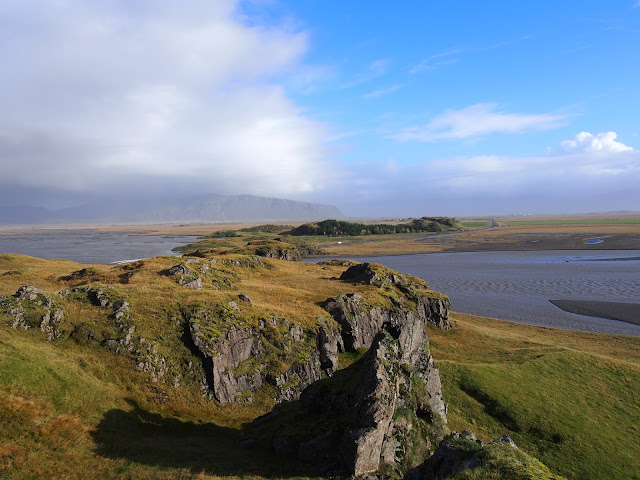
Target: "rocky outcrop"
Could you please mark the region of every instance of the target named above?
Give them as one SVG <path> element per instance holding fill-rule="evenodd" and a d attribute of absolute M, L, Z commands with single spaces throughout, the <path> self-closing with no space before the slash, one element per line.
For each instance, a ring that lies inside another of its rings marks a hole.
<path fill-rule="evenodd" d="M 338 368 L 338 355 L 340 351 L 344 351 L 344 345 L 341 334 L 337 329 L 330 327 L 323 317 L 318 317 L 317 321 L 319 326 L 317 341 L 317 349 L 322 370 L 330 377 Z"/>
<path fill-rule="evenodd" d="M 302 254 L 295 246 L 288 244 L 284 244 L 280 242 L 268 241 L 257 241 L 255 242 L 248 242 L 247 246 L 255 248 L 255 254 L 261 257 L 270 258 L 287 261 L 302 261 Z"/>
<path fill-rule="evenodd" d="M 363 294 L 347 294 L 326 300 L 324 307 L 341 327 L 340 338 L 331 338 L 320 330 L 318 339 L 324 346 L 326 366 L 333 365 L 339 350 L 355 352 L 369 349 L 358 362 L 311 386 L 301 393 L 299 408 L 292 413 L 282 406 L 255 422 L 256 436 L 272 435 L 266 442 L 274 451 L 296 456 L 300 461 L 317 465 L 324 470 L 359 475 L 375 472 L 384 464 L 401 474 L 413 466 L 414 451 L 427 453 L 432 443 L 439 441 L 445 431 L 446 407 L 443 399 L 439 373 L 429 352 L 426 327 L 429 323 L 439 328 L 448 328 L 448 300 L 444 297 L 430 296 L 423 290 L 425 284 L 419 280 L 414 284 L 412 280 L 394 272 L 395 278 L 382 276 L 367 266 L 358 265 L 353 278 L 390 285 L 395 295 L 368 298 Z M 287 434 L 285 426 L 279 422 L 284 418 L 299 425 L 301 430 Z M 399 294 L 398 285 L 405 287 Z"/>
<path fill-rule="evenodd" d="M 252 301 L 250 297 L 243 293 L 242 293 L 238 295 L 238 299 L 243 302 L 250 304 L 252 304 Z"/>
<path fill-rule="evenodd" d="M 412 469 L 405 475 L 404 480 L 442 480 L 450 478 L 461 478 L 466 472 L 476 478 L 483 478 L 510 479 L 514 478 L 546 480 L 564 480 L 561 476 L 555 475 L 544 465 L 536 459 L 521 451 L 509 436 L 505 435 L 485 445 L 471 432 L 466 430 L 460 433 L 453 432 L 442 440 L 434 453 L 421 465 Z"/>
<path fill-rule="evenodd" d="M 416 330 L 424 329 L 427 322 L 440 329 L 449 329 L 450 325 L 448 310 L 450 301 L 445 297 L 421 295 L 416 294 L 389 298 L 392 305 L 386 306 L 373 305 L 357 293 L 351 293 L 328 299 L 324 306 L 341 327 L 343 341 L 346 351 L 355 351 L 360 348 L 369 348 L 376 334 L 384 328 L 390 331 L 404 332 L 401 340 L 404 344 L 406 352 L 414 352 L 417 347 L 423 347 L 426 333 L 422 334 Z"/>
<path fill-rule="evenodd" d="M 483 442 L 476 437 L 472 432 L 466 430 L 460 433 L 458 432 L 453 432 L 440 442 L 438 447 L 425 464 L 419 466 L 407 473 L 404 480 L 432 480 L 450 478 L 466 470 L 475 468 L 478 464 L 478 459 L 476 452 L 483 447 Z"/>
<path fill-rule="evenodd" d="M 364 284 L 377 286 L 387 290 L 396 290 L 402 294 L 390 297 L 396 301 L 391 313 L 403 317 L 415 313 L 419 318 L 421 322 L 425 321 L 441 329 L 450 329 L 449 311 L 450 303 L 447 297 L 436 292 L 424 293 L 428 287 L 427 283 L 420 279 L 409 275 L 404 275 L 378 264 L 364 263 L 351 266 L 343 272 L 340 279 L 358 284 Z M 335 311 L 343 310 L 337 315 L 341 318 L 339 322 L 344 330 L 353 331 L 354 341 L 359 344 L 362 339 L 357 337 L 370 337 L 372 327 L 368 326 L 366 319 L 370 317 L 374 323 L 385 322 L 380 317 L 381 312 L 374 307 L 370 309 L 354 308 L 355 304 L 363 304 L 359 298 L 351 302 L 352 296 L 344 295 L 335 299 L 328 299 L 326 308 Z M 407 302 L 414 303 L 413 307 L 409 306 Z"/>
<path fill-rule="evenodd" d="M 330 260 L 325 260 L 318 262 L 318 265 L 327 266 L 341 266 L 348 267 L 359 264 L 357 263 L 360 263 L 352 260 L 340 259 L 332 259 Z"/>
<path fill-rule="evenodd" d="M 220 305 L 188 313 L 188 330 L 191 341 L 202 357 L 207 379 L 213 398 L 222 403 L 252 401 L 254 395 L 264 384 L 277 388 L 276 400 L 280 402 L 296 399 L 304 388 L 326 375 L 331 375 L 337 366 L 337 329 L 326 324 L 321 325 L 318 331 L 306 330 L 299 325 L 290 323 L 285 319 L 276 315 L 258 321 L 257 325 L 249 326 L 238 305 L 234 301 L 232 305 Z"/>
<path fill-rule="evenodd" d="M 283 242 L 279 240 L 268 240 L 249 241 L 246 246 L 252 248 L 259 257 L 272 258 L 287 261 L 302 261 L 303 257 L 308 256 L 325 254 L 325 252 L 319 248 L 304 244 L 302 245 L 294 245 L 289 243 Z"/>
<path fill-rule="evenodd" d="M 393 434 L 393 415 L 396 410 L 399 398 L 401 377 L 397 369 L 399 357 L 401 353 L 397 343 L 392 340 L 388 334 L 381 334 L 363 360 L 363 379 L 355 394 L 356 401 L 351 424 L 344 432 L 341 442 L 342 457 L 345 468 L 356 475 L 378 471 L 381 461 L 391 463 L 395 462 L 395 448 Z"/>
<path fill-rule="evenodd" d="M 11 298 L 7 297 L 0 298 L 0 312 L 4 311 L 8 315 L 11 320 L 11 327 L 15 329 L 20 329 L 39 328 L 47 337 L 48 342 L 54 340 L 61 336 L 61 328 L 64 321 L 64 312 L 55 301 L 54 295 L 36 287 L 29 285 L 22 285 Z"/>
<path fill-rule="evenodd" d="M 191 270 L 186 264 L 182 263 L 174 266 L 167 270 L 168 275 L 176 277 L 179 284 L 188 289 L 201 290 L 203 286 L 202 280 L 197 273 Z M 208 269 L 208 264 L 204 263 L 207 267 L 204 271 L 206 272 Z"/>

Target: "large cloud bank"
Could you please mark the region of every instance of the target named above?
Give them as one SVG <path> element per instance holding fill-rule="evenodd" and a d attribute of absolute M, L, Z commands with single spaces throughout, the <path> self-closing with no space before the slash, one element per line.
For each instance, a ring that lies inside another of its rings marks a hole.
<path fill-rule="evenodd" d="M 229 193 L 246 193 L 287 195 L 313 191 L 322 181 L 321 149 L 324 127 L 306 118 L 278 84 L 276 77 L 294 67 L 307 48 L 307 34 L 286 28 L 249 25 L 231 0 L 144 1 L 140 2 L 67 0 L 60 2 L 33 0 L 27 2 L 7 0 L 0 4 L 0 59 L 4 67 L 0 80 L 0 156 L 4 168 L 0 184 L 87 192 L 114 189 L 117 185 L 134 184 L 139 191 L 157 184 L 173 183 L 176 189 Z"/>

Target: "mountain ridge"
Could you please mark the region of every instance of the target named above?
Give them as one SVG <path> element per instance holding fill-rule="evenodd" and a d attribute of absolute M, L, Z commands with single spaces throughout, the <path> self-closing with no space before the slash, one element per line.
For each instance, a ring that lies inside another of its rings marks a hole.
<path fill-rule="evenodd" d="M 141 200 L 119 199 L 104 201 L 95 201 L 58 210 L 50 210 L 40 207 L 22 206 L 0 207 L 0 224 L 8 225 L 23 224 L 55 224 L 70 223 L 89 224 L 112 223 L 145 223 L 248 221 L 273 221 L 316 220 L 327 218 L 344 218 L 344 214 L 336 206 L 278 198 L 242 194 L 229 196 L 219 195 L 201 196 L 168 201 L 154 199 Z"/>

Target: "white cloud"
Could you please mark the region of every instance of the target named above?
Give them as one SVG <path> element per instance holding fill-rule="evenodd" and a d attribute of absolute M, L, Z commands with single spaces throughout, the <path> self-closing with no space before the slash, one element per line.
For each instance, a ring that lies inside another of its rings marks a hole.
<path fill-rule="evenodd" d="M 443 139 L 462 139 L 483 136 L 495 133 L 520 133 L 527 130 L 547 130 L 556 128 L 566 124 L 568 119 L 567 115 L 549 114 L 533 114 L 505 113 L 497 110 L 498 106 L 492 103 L 481 103 L 457 110 L 450 109 L 438 115 L 426 125 L 408 127 L 393 135 L 391 137 L 401 141 L 414 140 L 425 142 L 430 142 Z"/>
<path fill-rule="evenodd" d="M 396 84 L 389 87 L 375 90 L 363 95 L 363 99 L 372 99 L 380 97 L 386 95 L 390 94 L 402 88 L 404 85 Z"/>
<path fill-rule="evenodd" d="M 457 56 L 465 52 L 463 49 L 452 49 L 447 51 L 432 55 L 424 59 L 412 67 L 409 71 L 410 74 L 414 74 L 425 71 L 431 71 L 436 69 L 439 67 L 454 64 L 458 62 Z"/>
<path fill-rule="evenodd" d="M 379 215 L 421 215 L 430 214 L 479 215 L 519 213 L 560 213 L 625 210 L 640 210 L 640 198 L 637 194 L 637 187 L 640 183 L 640 150 L 627 150 L 614 155 L 602 155 L 596 152 L 559 153 L 537 156 L 518 156 L 482 155 L 439 158 L 427 158 L 418 162 L 389 161 L 367 162 L 350 166 L 344 177 L 345 184 L 336 190 L 335 199 L 352 206 L 351 215 L 375 213 Z"/>
<path fill-rule="evenodd" d="M 0 183 L 91 191 L 110 187 L 136 174 L 141 189 L 151 179 L 165 178 L 185 185 L 196 184 L 214 192 L 286 195 L 314 190 L 323 183 L 322 147 L 325 127 L 309 119 L 288 97 L 274 79 L 296 65 L 308 47 L 307 34 L 284 27 L 250 26 L 240 20 L 236 0 L 190 0 L 178 3 L 167 0 L 148 2 L 93 2 L 85 0 L 50 1 L 36 0 L 0 3 L 0 61 L 4 69 L 0 81 L 0 160 L 3 174 Z"/>
<path fill-rule="evenodd" d="M 357 76 L 353 79 L 343 84 L 340 88 L 347 89 L 359 86 L 369 82 L 377 78 L 386 74 L 391 64 L 391 59 L 378 59 L 369 63 L 365 72 Z"/>
<path fill-rule="evenodd" d="M 616 141 L 617 133 L 611 131 L 609 132 L 601 133 L 594 135 L 588 132 L 581 132 L 576 135 L 574 139 L 562 141 L 561 146 L 566 152 L 603 153 L 613 153 L 633 150 L 633 148 L 620 142 Z"/>

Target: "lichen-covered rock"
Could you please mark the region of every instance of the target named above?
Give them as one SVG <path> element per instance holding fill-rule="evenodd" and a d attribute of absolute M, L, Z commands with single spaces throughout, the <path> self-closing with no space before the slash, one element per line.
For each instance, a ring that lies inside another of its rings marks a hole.
<path fill-rule="evenodd" d="M 55 309 L 52 314 L 50 309 L 43 317 L 40 326 L 40 330 L 47 335 L 47 340 L 50 341 L 59 338 L 61 334 L 60 335 L 59 325 L 63 320 L 64 314 L 63 310 L 59 309 Z"/>
<path fill-rule="evenodd" d="M 175 265 L 171 267 L 167 272 L 171 275 L 190 275 L 191 273 L 190 269 L 183 263 L 181 264 Z M 187 262 L 190 263 L 194 263 L 192 262 Z"/>
<path fill-rule="evenodd" d="M 338 369 L 338 357 L 339 351 L 344 351 L 344 345 L 341 334 L 337 328 L 333 327 L 322 317 L 318 317 L 319 330 L 317 339 L 318 343 L 318 348 L 319 359 L 322 370 L 330 376 Z"/>
<path fill-rule="evenodd" d="M 451 478 L 459 478 L 467 472 L 475 478 L 510 479 L 553 480 L 564 480 L 564 477 L 554 474 L 541 462 L 518 449 L 514 442 L 506 435 L 485 445 L 471 432 L 467 430 L 460 433 L 453 432 L 442 440 L 434 453 L 421 465 L 412 469 L 405 475 L 404 480 L 441 480 Z"/>
<path fill-rule="evenodd" d="M 428 288 L 427 283 L 419 278 L 408 275 L 405 275 L 376 263 L 359 263 L 351 266 L 341 274 L 340 279 L 358 284 L 363 284 L 379 286 L 393 286 L 409 288 Z"/>
<path fill-rule="evenodd" d="M 322 348 L 317 348 L 319 333 L 302 327 L 276 315 L 263 319 L 252 325 L 250 318 L 244 318 L 239 306 L 218 305 L 199 309 L 188 313 L 188 330 L 192 343 L 202 357 L 208 384 L 214 398 L 221 403 L 252 401 L 254 393 L 264 385 L 271 385 L 278 392 L 275 400 L 279 402 L 296 399 L 304 388 L 321 378 L 323 374 L 331 374 L 337 363 L 337 347 L 326 346 Z M 331 360 L 331 351 L 335 351 L 335 359 Z M 331 343 L 331 339 L 325 339 L 324 344 Z M 337 340 L 334 331 L 332 339 Z"/>
<path fill-rule="evenodd" d="M 355 395 L 356 400 L 353 421 L 343 434 L 341 445 L 343 461 L 349 472 L 353 472 L 357 476 L 378 470 L 381 460 L 385 453 L 384 445 L 393 420 L 399 394 L 399 378 L 395 370 L 399 354 L 398 345 L 387 335 L 381 333 L 363 360 L 362 368 L 364 372 L 363 379 Z"/>
<path fill-rule="evenodd" d="M 45 291 L 36 287 L 29 285 L 22 285 L 16 292 L 15 297 L 21 299 L 25 299 L 31 301 L 36 301 L 39 294 L 40 295 L 45 295 Z"/>
<path fill-rule="evenodd" d="M 252 304 L 252 301 L 250 297 L 243 293 L 242 293 L 238 295 L 238 299 L 243 302 L 250 304 Z"/>
<path fill-rule="evenodd" d="M 201 290 L 203 287 L 202 279 L 201 278 L 197 278 L 189 282 L 183 284 L 183 287 L 189 289 L 197 290 Z"/>
<path fill-rule="evenodd" d="M 351 293 L 328 299 L 325 303 L 324 307 L 341 327 L 341 333 L 346 351 L 355 351 L 361 348 L 367 348 L 371 345 L 376 334 L 380 331 L 385 320 L 385 315 L 380 307 L 374 307 L 368 308 L 364 304 L 363 297 L 356 293 Z"/>
<path fill-rule="evenodd" d="M 387 329 L 403 332 L 402 339 L 406 355 L 410 355 L 418 349 L 423 347 L 426 334 L 419 331 L 428 323 L 442 329 L 450 328 L 448 308 L 450 303 L 446 297 L 432 297 L 417 294 L 400 297 L 393 304 L 386 308 L 378 305 L 371 305 L 360 295 L 356 293 L 351 293 L 328 299 L 323 306 L 340 325 L 345 349 L 349 351 L 355 351 L 360 348 L 369 348 L 375 336 L 385 325 Z M 414 305 L 402 305 L 408 301 Z"/>
<path fill-rule="evenodd" d="M 94 305 L 99 306 L 103 308 L 112 308 L 114 301 L 108 293 L 104 289 L 100 288 L 87 287 L 84 290 L 88 298 Z M 74 291 L 78 291 L 78 289 L 74 289 Z"/>
<path fill-rule="evenodd" d="M 4 312 L 11 320 L 11 327 L 15 329 L 20 329 L 25 330 L 31 328 L 39 328 L 42 332 L 46 334 L 48 342 L 54 340 L 61 336 L 61 328 L 64 321 L 64 311 L 54 299 L 55 294 L 52 294 L 31 285 L 22 285 L 11 298 L 3 296 L 0 300 L 0 312 Z"/>
<path fill-rule="evenodd" d="M 334 350 L 354 351 L 369 348 L 360 360 L 346 369 L 334 372 L 334 376 L 310 386 L 301 394 L 300 407 L 288 422 L 299 423 L 301 431 L 290 434 L 298 443 L 298 460 L 314 463 L 322 468 L 358 476 L 377 471 L 383 463 L 400 474 L 413 467 L 416 456 L 406 452 L 427 453 L 432 443 L 439 441 L 445 431 L 446 413 L 438 371 L 429 352 L 426 324 L 439 324 L 428 315 L 436 314 L 448 319 L 448 302 L 442 298 L 417 295 L 388 297 L 386 305 L 373 305 L 361 294 L 346 294 L 328 300 L 323 305 L 341 327 L 341 332 L 323 331 L 322 322 L 318 339 L 326 352 L 325 366 L 333 365 Z M 277 410 L 256 422 L 257 432 L 277 431 L 280 444 L 287 428 L 277 422 L 288 413 Z"/>

